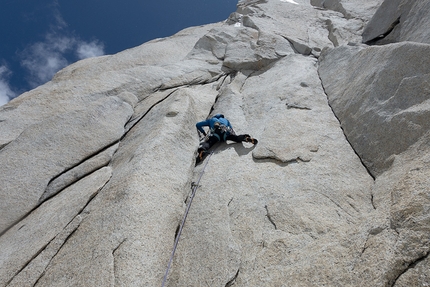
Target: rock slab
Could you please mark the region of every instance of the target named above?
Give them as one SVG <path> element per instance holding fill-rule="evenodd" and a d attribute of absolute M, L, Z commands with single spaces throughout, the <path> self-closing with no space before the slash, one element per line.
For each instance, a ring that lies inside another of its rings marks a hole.
<path fill-rule="evenodd" d="M 162 282 L 178 228 L 196 181 L 203 173 L 165 286 L 426 286 L 429 276 L 429 125 L 429 45 L 423 23 L 427 22 L 426 1 L 336 0 L 247 0 L 238 2 L 237 10 L 224 22 L 189 28 L 167 38 L 154 40 L 118 54 L 83 60 L 63 69 L 48 83 L 15 99 L 0 109 L 0 286 L 159 286 Z M 250 134 L 260 140 L 258 145 L 228 142 L 217 145 L 209 161 L 196 166 L 195 159 L 199 139 L 194 123 L 220 112 L 230 120 L 237 134 Z M 400 16 L 399 25 L 387 28 Z"/>

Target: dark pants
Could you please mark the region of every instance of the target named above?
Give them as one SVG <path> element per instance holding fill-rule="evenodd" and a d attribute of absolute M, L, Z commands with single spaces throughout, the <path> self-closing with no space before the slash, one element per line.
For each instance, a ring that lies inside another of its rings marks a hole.
<path fill-rule="evenodd" d="M 200 144 L 199 151 L 202 150 L 208 151 L 206 150 L 208 150 L 219 141 L 218 137 L 214 135 L 211 135 L 206 141 Z M 231 135 L 227 135 L 225 139 L 228 140 L 233 141 L 237 143 L 244 141 L 246 137 L 246 135 L 235 135 L 229 134 Z M 222 141 L 224 137 L 223 133 L 222 135 L 218 134 L 220 136 L 221 140 Z"/>

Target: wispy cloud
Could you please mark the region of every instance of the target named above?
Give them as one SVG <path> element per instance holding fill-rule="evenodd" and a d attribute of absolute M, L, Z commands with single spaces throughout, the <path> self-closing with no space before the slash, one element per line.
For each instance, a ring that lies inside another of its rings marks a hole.
<path fill-rule="evenodd" d="M 40 42 L 29 45 L 20 55 L 21 57 L 21 65 L 26 68 L 30 76 L 28 80 L 31 86 L 35 87 L 50 80 L 56 72 L 68 65 L 69 63 L 64 54 L 72 47 L 74 40 L 68 37 L 51 34 L 47 34 L 44 42 Z"/>
<path fill-rule="evenodd" d="M 57 10 L 55 16 L 56 21 L 52 24 L 51 29 L 45 36 L 45 40 L 28 45 L 20 54 L 22 67 L 26 69 L 29 75 L 27 80 L 32 88 L 43 84 L 52 79 L 55 73 L 68 65 L 75 60 L 79 60 L 91 57 L 104 55 L 104 45 L 96 40 L 89 42 L 81 40 L 78 36 L 72 35 L 66 31 L 67 24 L 63 19 Z"/>
<path fill-rule="evenodd" d="M 12 98 L 16 96 L 16 93 L 12 91 L 8 82 L 8 77 L 11 73 L 9 69 L 5 66 L 4 65 L 0 66 L 0 106 L 1 106 L 7 103 Z"/>
<path fill-rule="evenodd" d="M 81 41 L 78 44 L 76 52 L 79 59 L 82 59 L 104 55 L 104 46 L 103 44 L 98 42 L 99 41 L 94 41 L 89 43 Z"/>

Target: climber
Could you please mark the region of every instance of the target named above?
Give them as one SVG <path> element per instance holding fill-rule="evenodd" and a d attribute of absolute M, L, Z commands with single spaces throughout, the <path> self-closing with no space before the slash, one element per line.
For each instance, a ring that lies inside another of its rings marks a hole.
<path fill-rule="evenodd" d="M 247 142 L 251 143 L 255 145 L 258 143 L 258 140 L 253 138 L 247 134 L 240 135 L 236 135 L 230 122 L 221 114 L 217 114 L 209 119 L 204 121 L 198 122 L 196 125 L 197 130 L 205 136 L 198 149 L 198 155 L 196 161 L 197 163 L 201 162 L 204 158 L 209 152 L 208 151 L 212 146 L 218 142 L 224 142 L 228 140 L 233 141 L 237 143 L 242 142 Z M 209 127 L 209 134 L 207 134 L 203 128 L 205 126 Z"/>

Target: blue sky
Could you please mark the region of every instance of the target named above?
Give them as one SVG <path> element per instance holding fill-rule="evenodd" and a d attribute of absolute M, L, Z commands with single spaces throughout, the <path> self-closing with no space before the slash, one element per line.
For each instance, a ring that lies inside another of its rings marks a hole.
<path fill-rule="evenodd" d="M 0 106 L 4 104 L 11 99 L 50 80 L 57 71 L 78 60 L 90 57 L 116 53 L 129 48 L 137 46 L 152 39 L 170 36 L 187 27 L 213 23 L 225 20 L 236 8 L 237 0 L 114 0 L 39 0 L 35 1 L 21 0 L 0 0 Z"/>

